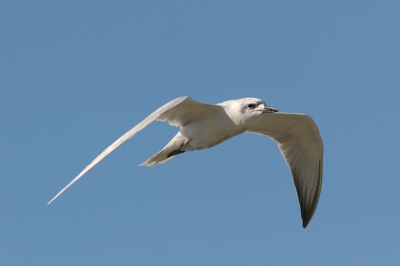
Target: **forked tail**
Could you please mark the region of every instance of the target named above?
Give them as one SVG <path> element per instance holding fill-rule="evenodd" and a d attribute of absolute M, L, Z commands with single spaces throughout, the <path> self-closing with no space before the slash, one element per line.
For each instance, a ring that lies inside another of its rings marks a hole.
<path fill-rule="evenodd" d="M 178 133 L 162 150 L 144 162 L 139 165 L 142 166 L 150 166 L 162 164 L 166 162 L 171 159 L 177 155 L 186 152 L 181 150 L 184 145 L 186 144 L 187 140 L 187 138 L 182 135 L 178 131 Z"/>

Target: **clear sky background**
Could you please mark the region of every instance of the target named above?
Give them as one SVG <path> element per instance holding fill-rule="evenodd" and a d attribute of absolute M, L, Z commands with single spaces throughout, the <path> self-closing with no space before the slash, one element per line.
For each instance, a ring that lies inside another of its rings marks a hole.
<path fill-rule="evenodd" d="M 110 1 L 0 1 L 0 8 L 0 211 L 0 265 L 396 265 L 400 260 L 399 130 L 400 68 L 400 1 L 273 1 L 130 1 L 134 3 Z M 284 112 L 306 113 L 313 117 L 319 127 L 325 146 L 323 187 L 318 207 L 307 229 L 302 228 L 298 201 L 289 171 L 275 143 L 264 136 L 244 133 L 211 149 L 185 153 L 156 168 L 138 167 L 141 163 L 160 150 L 178 130 L 160 122 L 153 123 L 103 161 L 48 207 L 46 203 L 106 147 L 164 103 L 185 94 L 201 102 L 214 103 L 245 97 L 257 97 Z"/>

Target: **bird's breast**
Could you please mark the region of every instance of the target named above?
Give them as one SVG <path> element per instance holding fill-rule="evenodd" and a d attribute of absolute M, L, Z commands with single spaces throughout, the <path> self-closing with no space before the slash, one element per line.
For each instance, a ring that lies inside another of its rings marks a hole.
<path fill-rule="evenodd" d="M 245 132 L 241 128 L 232 123 L 224 121 L 197 121 L 199 122 L 190 123 L 181 129 L 181 134 L 185 136 L 188 140 L 185 146 L 185 150 L 197 150 L 209 148 L 221 143 L 226 140 L 232 137 Z"/>

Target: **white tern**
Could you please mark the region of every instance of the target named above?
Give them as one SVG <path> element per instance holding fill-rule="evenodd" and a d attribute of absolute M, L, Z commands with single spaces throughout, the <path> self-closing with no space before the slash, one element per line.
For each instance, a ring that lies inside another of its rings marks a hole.
<path fill-rule="evenodd" d="M 47 204 L 52 202 L 74 183 L 97 164 L 126 141 L 154 121 L 168 121 L 170 125 L 180 127 L 180 130 L 162 150 L 140 165 L 151 166 L 161 164 L 184 152 L 209 148 L 242 133 L 247 132 L 265 135 L 276 141 L 281 152 L 291 172 L 293 180 L 298 196 L 304 228 L 308 225 L 316 209 L 321 191 L 323 170 L 323 143 L 318 129 L 312 118 L 304 114 L 279 113 L 277 109 L 266 105 L 264 101 L 254 98 L 247 98 L 226 101 L 218 104 L 208 104 L 195 101 L 188 96 L 184 96 L 173 100 L 159 108 L 137 125 L 127 132 L 108 147 L 87 166 L 64 188 Z"/>

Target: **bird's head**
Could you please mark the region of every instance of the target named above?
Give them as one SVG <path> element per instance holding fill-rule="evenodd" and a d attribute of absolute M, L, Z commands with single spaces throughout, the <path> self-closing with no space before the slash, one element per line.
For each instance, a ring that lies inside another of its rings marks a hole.
<path fill-rule="evenodd" d="M 227 113 L 230 117 L 236 124 L 240 124 L 246 126 L 251 125 L 256 122 L 257 122 L 261 115 L 268 113 L 279 112 L 276 108 L 269 106 L 263 101 L 259 99 L 255 98 L 245 98 L 241 99 L 235 100 L 225 102 L 224 107 Z"/>

